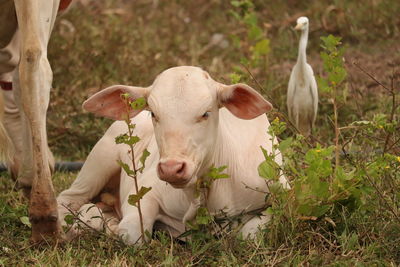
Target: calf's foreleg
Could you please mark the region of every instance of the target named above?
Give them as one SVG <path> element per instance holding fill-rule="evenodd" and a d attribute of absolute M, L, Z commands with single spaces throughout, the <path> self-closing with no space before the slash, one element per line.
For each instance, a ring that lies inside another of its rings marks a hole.
<path fill-rule="evenodd" d="M 88 156 L 86 161 L 73 184 L 66 190 L 60 193 L 60 194 L 57 198 L 58 206 L 58 210 L 61 222 L 65 225 L 64 218 L 71 210 L 74 212 L 78 211 L 82 205 L 86 204 L 99 194 L 109 181 L 115 177 L 119 179 L 120 171 L 120 167 L 117 162 L 119 158 L 119 145 L 115 144 L 113 132 L 115 125 L 113 126 L 106 133 L 97 143 Z"/>
<path fill-rule="evenodd" d="M 118 232 L 126 244 L 134 244 L 143 242 L 141 228 L 141 219 L 139 213 L 138 207 L 128 203 L 129 195 L 136 194 L 132 181 L 130 181 L 132 185 L 129 193 L 121 199 L 121 208 L 123 217 L 119 225 L 119 230 Z M 155 195 L 157 193 L 150 190 L 140 201 L 144 232 L 152 233 L 153 226 L 160 213 L 160 207 Z M 148 187 L 154 187 L 154 182 L 158 179 L 155 166 L 149 166 L 139 178 L 139 188 L 143 186 Z M 121 181 L 121 185 L 128 185 L 127 181 L 132 180 L 132 178 L 125 176 L 124 178 L 130 180 Z"/>

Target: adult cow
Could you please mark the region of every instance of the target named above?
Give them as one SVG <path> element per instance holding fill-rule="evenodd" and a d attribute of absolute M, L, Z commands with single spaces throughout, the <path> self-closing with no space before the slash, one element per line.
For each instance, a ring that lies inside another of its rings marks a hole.
<path fill-rule="evenodd" d="M 176 236 L 185 230 L 185 221 L 192 219 L 198 207 L 204 204 L 212 214 L 217 215 L 222 211 L 229 216 L 259 209 L 265 205 L 265 194 L 268 190 L 267 182 L 258 175 L 257 168 L 264 158 L 260 145 L 268 151 L 272 151 L 272 139 L 267 133 L 269 122 L 264 113 L 272 109 L 272 105 L 253 89 L 244 84 L 224 85 L 213 80 L 208 73 L 199 68 L 183 66 L 169 69 L 161 73 L 150 87 L 135 87 L 120 85 L 113 86 L 103 90 L 88 99 L 82 106 L 87 110 L 96 114 L 117 120 L 123 119 L 126 115 L 125 104 L 120 95 L 127 92 L 132 100 L 143 96 L 147 101 L 146 111 L 138 110 L 130 112 L 132 123 L 137 124 L 133 133 L 142 139 L 134 148 L 136 162 L 145 148 L 151 153 L 146 162 L 146 168 L 138 178 L 139 185 L 153 188 L 144 197 L 141 202 L 145 230 L 151 232 L 156 221 L 163 222 Z M 100 219 L 89 218 L 102 212 L 98 209 L 90 209 L 88 203 L 106 189 L 110 193 L 119 193 L 117 206 L 122 218 L 120 222 L 114 219 L 109 228 L 123 237 L 128 244 L 134 243 L 141 237 L 138 209 L 128 204 L 128 196 L 135 193 L 133 180 L 123 171 L 117 161 L 130 162 L 128 145 L 115 144 L 115 137 L 126 132 L 127 128 L 124 122 L 115 122 L 90 153 L 80 173 L 70 188 L 60 194 L 58 198 L 60 218 L 64 217 L 70 210 L 79 211 L 83 221 L 98 229 L 103 227 Z M 209 168 L 213 166 L 228 166 L 226 172 L 231 178 L 214 181 L 204 196 L 196 197 L 196 181 L 208 172 Z M 253 234 L 261 224 L 268 220 L 268 216 L 256 216 L 247 222 L 240 231 L 246 236 Z M 279 181 L 286 187 L 286 179 L 282 176 Z M 276 161 L 281 165 L 281 156 L 277 154 Z"/>
<path fill-rule="evenodd" d="M 0 120 L 0 156 L 6 157 L 12 176 L 17 177 L 18 183 L 30 197 L 29 217 L 32 225 L 32 238 L 34 242 L 40 241 L 46 236 L 62 237 L 61 227 L 58 219 L 57 206 L 51 180 L 51 171 L 54 161 L 47 144 L 46 123 L 46 116 L 52 80 L 52 72 L 47 57 L 47 47 L 51 32 L 59 9 L 65 9 L 72 0 L 4 0 L 0 0 L 0 87 L 5 99 L 4 104 L 0 104 L 0 113 L 4 113 L 4 126 Z"/>

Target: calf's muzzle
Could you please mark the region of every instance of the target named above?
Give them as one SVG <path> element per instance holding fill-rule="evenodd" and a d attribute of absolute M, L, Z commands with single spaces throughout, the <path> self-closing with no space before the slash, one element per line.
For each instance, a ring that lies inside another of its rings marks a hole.
<path fill-rule="evenodd" d="M 169 183 L 174 186 L 178 186 L 178 187 L 186 184 L 190 179 L 187 174 L 187 165 L 184 161 L 172 160 L 168 160 L 164 161 L 159 162 L 157 170 L 159 178 L 164 181 Z"/>

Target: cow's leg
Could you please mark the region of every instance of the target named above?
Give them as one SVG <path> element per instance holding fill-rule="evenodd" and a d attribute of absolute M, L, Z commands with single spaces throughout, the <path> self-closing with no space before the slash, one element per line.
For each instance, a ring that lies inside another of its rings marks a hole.
<path fill-rule="evenodd" d="M 35 166 L 34 157 L 32 153 L 33 149 L 32 144 L 32 138 L 33 138 L 30 126 L 29 120 L 23 110 L 19 77 L 18 72 L 16 72 L 13 79 L 13 93 L 5 92 L 6 100 L 4 124 L 8 132 L 11 137 L 14 148 L 14 155 L 12 161 L 7 164 L 13 178 L 17 179 L 18 183 L 18 187 L 22 189 L 25 196 L 29 199 L 34 175 L 35 177 Z M 48 165 L 50 169 L 51 174 L 54 170 L 55 160 L 47 144 L 47 139 L 46 137 L 45 152 L 47 156 Z"/>
<path fill-rule="evenodd" d="M 31 138 L 26 127 L 28 126 L 23 121 L 24 114 L 19 111 L 23 109 L 20 101 L 18 101 L 20 92 L 19 87 L 17 66 L 20 59 L 20 34 L 17 30 L 6 47 L 0 49 L 0 80 L 5 101 L 4 106 L 4 118 L 3 123 L 7 133 L 11 139 L 13 147 L 13 153 L 8 160 L 7 165 L 13 178 L 17 180 L 19 169 L 23 156 L 26 155 L 24 151 L 28 150 L 30 140 Z M 27 189 L 29 193 L 32 181 L 31 175 L 25 174 L 19 179 L 19 186 Z M 51 169 L 54 170 L 54 159 L 48 147 L 49 163 Z M 23 145 L 23 138 L 29 142 Z M 32 172 L 32 168 L 30 168 L 30 172 Z"/>
<path fill-rule="evenodd" d="M 32 187 L 30 201 L 29 215 L 32 226 L 32 242 L 42 241 L 45 236 L 61 237 L 62 233 L 58 217 L 56 201 L 51 180 L 51 174 L 49 166 L 49 154 L 47 149 L 46 116 L 52 79 L 52 72 L 47 57 L 47 45 L 57 12 L 59 1 L 41 0 L 15 0 L 15 5 L 20 34 L 20 61 L 18 69 L 18 91 L 16 95 L 21 106 L 22 121 L 26 130 L 26 135 L 23 139 L 23 146 L 26 153 L 22 160 L 20 173 L 22 181 L 32 181 Z"/>
<path fill-rule="evenodd" d="M 26 121 L 26 117 L 24 113 L 19 111 L 22 110 L 22 103 L 19 102 L 19 108 L 15 100 L 16 99 L 20 99 L 20 88 L 19 83 L 18 74 L 16 71 L 13 81 L 14 90 L 4 91 L 3 92 L 5 100 L 4 109 L 4 126 L 12 141 L 13 147 L 13 154 L 11 159 L 7 164 L 11 174 L 12 178 L 16 179 L 19 175 L 18 184 L 24 191 L 29 199 L 29 194 L 32 183 L 32 176 L 33 169 L 32 154 L 25 152 L 27 151 L 31 151 L 31 140 L 32 138 Z M 54 158 L 48 146 L 46 146 L 48 157 L 48 163 L 51 171 L 54 171 Z M 24 160 L 25 166 L 29 166 L 29 168 L 22 169 L 19 167 Z"/>
<path fill-rule="evenodd" d="M 12 141 L 9 137 L 7 126 L 3 124 L 3 120 L 7 120 L 8 102 L 7 96 L 12 94 L 12 75 L 13 70 L 15 69 L 19 61 L 19 56 L 18 37 L 16 33 L 17 27 L 17 22 L 15 14 L 15 9 L 13 0 L 0 0 L 0 99 L 4 99 L 3 94 L 4 92 L 5 101 L 0 101 L 0 160 L 4 160 L 8 162 L 12 160 L 14 150 L 12 145 Z M 18 110 L 16 110 L 17 114 Z"/>

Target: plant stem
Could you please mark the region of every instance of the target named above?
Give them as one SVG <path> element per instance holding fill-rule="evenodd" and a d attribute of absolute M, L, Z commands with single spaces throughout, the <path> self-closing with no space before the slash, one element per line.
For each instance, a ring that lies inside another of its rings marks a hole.
<path fill-rule="evenodd" d="M 392 123 L 393 123 L 395 112 L 397 108 L 396 100 L 396 96 L 394 86 L 394 70 L 391 77 L 391 84 L 390 93 L 392 102 L 391 105 L 391 111 L 389 120 L 391 124 Z M 383 153 L 384 154 L 388 151 L 388 147 L 389 143 L 392 133 L 390 132 L 388 132 L 386 137 L 384 146 Z"/>
<path fill-rule="evenodd" d="M 134 148 L 134 144 L 129 144 L 132 162 L 133 168 L 133 175 L 127 175 L 130 177 L 134 179 L 135 189 L 137 195 L 139 192 L 139 188 L 137 178 L 137 170 L 135 162 Z M 139 215 L 141 234 L 141 239 L 145 242 L 146 242 L 145 237 L 143 221 L 143 217 L 142 215 L 140 197 L 137 202 L 137 206 Z M 129 102 L 129 98 L 127 98 L 126 103 L 127 113 L 128 117 L 125 121 L 128 127 L 128 134 L 131 139 L 133 136 L 133 131 L 131 127 L 130 128 L 131 124 L 129 117 L 129 109 L 130 107 Z"/>
<path fill-rule="evenodd" d="M 340 131 L 338 125 L 338 112 L 336 100 L 336 93 L 333 94 L 335 94 L 333 98 L 334 117 L 335 136 L 335 168 L 336 170 L 340 163 L 339 160 L 339 155 L 340 151 L 339 142 L 339 137 Z M 335 88 L 334 91 L 335 92 L 336 92 Z"/>

